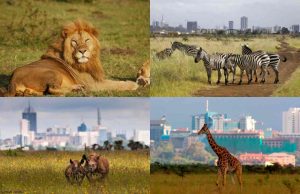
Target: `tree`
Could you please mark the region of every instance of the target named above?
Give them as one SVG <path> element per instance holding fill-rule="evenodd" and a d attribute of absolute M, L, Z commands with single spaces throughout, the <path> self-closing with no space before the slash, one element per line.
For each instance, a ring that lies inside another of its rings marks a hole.
<path fill-rule="evenodd" d="M 123 142 L 122 140 L 118 140 L 114 141 L 114 149 L 117 150 L 123 150 L 124 149 Z"/>
<path fill-rule="evenodd" d="M 199 142 L 196 142 L 192 144 L 184 151 L 186 157 L 190 159 L 207 163 L 208 162 L 211 160 L 212 156 L 210 153 L 205 150 L 205 147 L 203 143 Z"/>
<path fill-rule="evenodd" d="M 132 150 L 144 149 L 143 148 L 143 144 L 142 144 L 138 141 L 134 142 L 136 141 L 130 140 L 128 144 L 126 145 Z"/>
<path fill-rule="evenodd" d="M 282 26 L 281 33 L 282 34 L 289 34 L 290 33 L 288 29 L 289 28 L 283 27 Z"/>
<path fill-rule="evenodd" d="M 105 141 L 104 142 L 104 148 L 109 151 L 111 150 L 112 146 L 108 140 L 107 140 Z"/>

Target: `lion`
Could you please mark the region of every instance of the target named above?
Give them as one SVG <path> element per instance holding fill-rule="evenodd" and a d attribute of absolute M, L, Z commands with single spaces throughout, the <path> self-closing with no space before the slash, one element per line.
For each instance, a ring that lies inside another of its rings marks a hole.
<path fill-rule="evenodd" d="M 139 70 L 137 74 L 137 79 L 136 81 L 138 84 L 143 86 L 150 85 L 150 60 L 147 60 L 142 66 Z"/>
<path fill-rule="evenodd" d="M 64 95 L 68 92 L 75 90 L 126 90 L 135 90 L 139 87 L 137 83 L 130 81 L 115 81 L 105 79 L 104 71 L 100 61 L 100 44 L 97 38 L 98 34 L 96 28 L 89 23 L 79 19 L 63 26 L 63 27 L 60 37 L 51 45 L 49 47 L 45 54 L 39 60 L 15 69 L 12 74 L 8 90 L 8 96 L 25 95 L 43 95 L 47 94 L 58 95 Z"/>

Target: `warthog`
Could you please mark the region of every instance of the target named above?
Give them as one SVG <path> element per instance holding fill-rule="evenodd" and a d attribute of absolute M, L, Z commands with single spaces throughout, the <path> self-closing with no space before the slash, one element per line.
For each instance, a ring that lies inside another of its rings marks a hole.
<path fill-rule="evenodd" d="M 66 168 L 65 172 L 65 176 L 68 182 L 72 184 L 78 183 L 76 184 L 80 185 L 82 183 L 85 176 L 85 171 L 82 165 L 84 162 L 83 158 L 79 163 L 79 161 L 70 159 L 70 165 Z"/>
<path fill-rule="evenodd" d="M 99 177 L 99 180 L 103 179 L 108 175 L 109 169 L 109 163 L 107 159 L 95 153 L 91 154 L 88 157 L 85 155 L 82 156 L 82 159 L 86 161 L 85 165 L 84 167 L 87 178 L 90 182 L 94 180 L 95 179 L 97 180 Z"/>

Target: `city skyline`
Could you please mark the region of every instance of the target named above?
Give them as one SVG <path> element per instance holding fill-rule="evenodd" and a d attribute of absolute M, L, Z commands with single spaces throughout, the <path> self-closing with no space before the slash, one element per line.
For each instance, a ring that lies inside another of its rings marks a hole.
<path fill-rule="evenodd" d="M 115 132 L 125 132 L 131 134 L 135 130 L 149 130 L 149 119 L 150 115 L 149 106 L 149 100 L 146 98 L 87 98 L 84 99 L 80 98 L 74 98 L 71 100 L 60 98 L 24 98 L 20 99 L 10 98 L 0 100 L 0 135 L 0 139 L 9 138 L 19 133 L 20 129 L 20 122 L 22 118 L 22 113 L 27 106 L 29 101 L 31 105 L 37 113 L 37 120 L 38 132 L 45 132 L 47 128 L 56 126 L 63 127 L 70 127 L 73 131 L 77 131 L 77 127 L 84 121 L 87 125 L 89 130 L 93 128 L 91 127 L 97 126 L 97 108 L 100 107 L 102 124 Z"/>
<path fill-rule="evenodd" d="M 251 99 L 243 98 L 232 98 L 234 97 L 222 98 L 211 97 L 209 98 L 178 98 L 174 99 L 170 98 L 162 99 L 164 98 L 153 98 L 150 100 L 151 108 L 151 112 L 150 116 L 151 120 L 160 119 L 164 114 L 166 118 L 172 126 L 172 128 L 182 128 L 186 127 L 191 128 L 192 115 L 196 115 L 201 113 L 205 113 L 205 104 L 207 99 L 209 102 L 209 111 L 217 112 L 223 114 L 227 114 L 228 117 L 234 119 L 232 120 L 237 120 L 241 117 L 247 115 L 252 115 L 255 120 L 263 122 L 266 129 L 270 127 L 276 130 L 282 130 L 282 113 L 292 107 L 300 107 L 300 101 L 295 98 L 249 98 Z M 261 107 L 265 107 L 262 110 Z"/>
<path fill-rule="evenodd" d="M 240 25 L 240 18 L 244 16 L 248 17 L 248 27 L 256 26 L 267 27 L 272 27 L 276 25 L 289 27 L 295 24 L 300 24 L 300 16 L 293 14 L 300 12 L 300 1 L 294 0 L 283 2 L 279 0 L 266 0 L 262 1 L 256 0 L 251 2 L 244 0 L 234 0 L 226 1 L 226 6 L 224 6 L 224 1 L 218 0 L 207 1 L 191 0 L 187 0 L 183 2 L 178 0 L 164 0 L 166 1 L 151 0 L 150 7 L 150 22 L 155 21 L 161 21 L 162 16 L 169 25 L 174 26 L 182 25 L 186 27 L 186 21 L 197 21 L 199 26 L 202 28 L 214 28 L 217 26 L 222 28 L 224 25 L 228 26 L 228 21 L 234 21 L 235 29 L 239 29 Z"/>

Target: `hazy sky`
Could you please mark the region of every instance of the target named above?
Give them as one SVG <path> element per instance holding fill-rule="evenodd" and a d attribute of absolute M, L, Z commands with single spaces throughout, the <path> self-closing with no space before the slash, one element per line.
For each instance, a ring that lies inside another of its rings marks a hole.
<path fill-rule="evenodd" d="M 102 119 L 102 124 L 110 129 L 121 132 L 126 130 L 130 135 L 134 129 L 138 129 L 149 130 L 149 119 L 150 115 L 149 110 L 149 99 L 145 98 L 68 98 L 44 98 L 0 98 L 0 126 L 1 138 L 10 137 L 20 132 L 19 125 L 22 113 L 29 101 L 37 113 L 37 122 L 38 132 L 44 132 L 49 127 L 59 126 L 62 127 L 71 127 L 74 131 L 81 124 L 82 120 L 86 123 L 89 129 L 90 129 L 97 124 L 97 107 L 100 107 Z"/>
<path fill-rule="evenodd" d="M 264 98 L 246 97 L 235 98 L 229 97 L 211 98 L 207 98 L 204 97 L 200 98 L 151 98 L 150 102 L 151 108 L 151 113 L 150 115 L 151 119 L 160 119 L 162 115 L 166 115 L 168 121 L 171 123 L 172 127 L 177 128 L 186 127 L 191 128 L 191 116 L 197 114 L 205 112 L 205 108 L 206 98 L 209 102 L 209 111 L 221 113 L 227 113 L 228 117 L 236 120 L 237 119 L 244 115 L 251 115 L 258 121 L 263 121 L 265 127 L 271 127 L 277 130 L 281 130 L 282 126 L 282 112 L 287 110 L 292 107 L 300 107 L 300 98 L 284 98 L 268 97 Z"/>
<path fill-rule="evenodd" d="M 206 28 L 214 28 L 217 26 L 223 27 L 223 25 L 228 26 L 228 21 L 233 20 L 235 29 L 240 29 L 240 19 L 242 15 L 248 17 L 248 27 L 257 26 L 265 27 L 279 25 L 288 27 L 294 24 L 300 24 L 300 0 L 226 0 L 151 0 L 151 4 L 150 23 L 154 20 L 161 21 L 162 15 L 164 16 L 164 20 L 172 26 L 176 26 L 180 24 L 186 27 L 186 20 L 193 21 L 198 21 L 198 26 Z"/>

